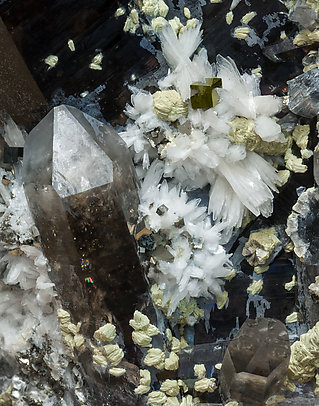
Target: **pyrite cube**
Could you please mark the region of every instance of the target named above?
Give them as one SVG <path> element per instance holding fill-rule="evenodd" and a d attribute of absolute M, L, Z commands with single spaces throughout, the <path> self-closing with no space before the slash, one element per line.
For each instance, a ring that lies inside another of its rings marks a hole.
<path fill-rule="evenodd" d="M 194 83 L 190 85 L 192 91 L 196 91 L 198 92 L 191 97 L 191 104 L 193 109 L 200 109 L 198 108 L 206 109 L 217 106 L 218 100 L 218 95 L 215 89 L 217 87 L 222 87 L 222 78 L 207 78 L 205 83 Z"/>

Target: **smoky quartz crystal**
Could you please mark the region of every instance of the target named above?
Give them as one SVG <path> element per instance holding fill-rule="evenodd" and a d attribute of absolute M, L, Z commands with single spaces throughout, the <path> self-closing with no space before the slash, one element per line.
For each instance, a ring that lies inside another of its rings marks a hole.
<path fill-rule="evenodd" d="M 35 223 L 40 232 L 42 246 L 51 266 L 51 278 L 55 283 L 64 307 L 70 311 L 76 321 L 82 321 L 82 332 L 91 333 L 110 310 L 119 321 L 126 321 L 131 317 L 140 294 L 147 289 L 137 254 L 134 233 L 134 226 L 137 220 L 138 194 L 136 173 L 129 152 L 124 143 L 113 128 L 104 124 L 72 107 L 62 105 L 53 109 L 31 132 L 26 140 L 24 155 L 24 185 L 27 198 Z"/>
<path fill-rule="evenodd" d="M 0 93 L 1 103 L 0 110 L 5 112 L 10 115 L 15 122 L 20 126 L 25 127 L 28 131 L 43 117 L 44 113 L 47 109 L 47 104 L 45 99 L 30 72 L 24 60 L 20 54 L 12 38 L 0 16 Z"/>
<path fill-rule="evenodd" d="M 285 325 L 278 320 L 264 318 L 260 318 L 255 320 L 247 319 L 229 345 L 227 349 L 223 360 L 220 379 L 220 384 L 222 395 L 225 400 L 235 400 L 243 403 L 244 406 L 261 406 L 271 396 L 277 393 L 284 381 L 288 368 L 290 353 L 289 337 Z"/>

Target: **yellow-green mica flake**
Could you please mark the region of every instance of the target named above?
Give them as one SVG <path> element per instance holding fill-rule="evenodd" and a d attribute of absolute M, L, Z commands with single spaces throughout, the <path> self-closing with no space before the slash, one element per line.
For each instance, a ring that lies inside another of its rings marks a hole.
<path fill-rule="evenodd" d="M 161 349 L 157 348 L 150 348 L 147 352 L 147 353 L 144 359 L 144 364 L 147 366 L 153 366 L 159 370 L 164 368 L 165 362 L 165 355 L 163 351 Z"/>
<path fill-rule="evenodd" d="M 133 391 L 137 394 L 144 394 L 150 391 L 151 377 L 151 376 L 150 372 L 146 369 L 140 369 L 140 381 L 139 386 Z"/>
<path fill-rule="evenodd" d="M 127 371 L 123 368 L 110 368 L 108 372 L 109 372 L 110 375 L 117 377 L 119 377 L 125 374 L 126 372 Z"/>
<path fill-rule="evenodd" d="M 200 379 L 204 378 L 206 373 L 206 368 L 204 364 L 195 364 L 194 367 L 194 372 L 196 376 Z"/>
<path fill-rule="evenodd" d="M 12 389 L 13 389 L 11 384 L 5 391 L 0 394 L 0 405 L 3 406 L 11 406 L 13 403 L 13 399 L 11 395 Z"/>
<path fill-rule="evenodd" d="M 57 64 L 59 59 L 58 56 L 54 55 L 50 55 L 44 59 L 44 61 L 49 67 L 49 69 L 55 67 L 56 63 Z"/>
<path fill-rule="evenodd" d="M 173 352 L 172 351 L 169 355 L 169 357 L 165 359 L 165 369 L 173 371 L 178 369 L 179 367 L 179 358 L 177 354 Z"/>
<path fill-rule="evenodd" d="M 189 300 L 183 299 L 180 301 L 177 307 L 180 315 L 178 321 L 179 324 L 188 324 L 188 317 L 193 316 L 197 320 L 204 317 L 204 310 L 199 308 L 197 302 L 195 298 L 190 298 Z M 151 294 L 155 304 L 169 319 L 171 316 L 167 316 L 169 308 L 170 300 L 169 298 L 163 306 L 163 291 L 159 288 L 157 284 L 153 284 L 151 288 Z"/>
<path fill-rule="evenodd" d="M 312 64 L 307 66 L 306 65 L 303 69 L 304 74 L 305 73 L 313 69 L 318 68 L 318 65 L 316 64 Z"/>
<path fill-rule="evenodd" d="M 179 117 L 187 116 L 188 112 L 188 106 L 183 100 L 180 94 L 175 90 L 166 90 L 162 91 L 158 91 L 153 94 L 153 108 L 156 115 L 162 119 L 168 121 L 172 122 L 176 121 Z"/>
<path fill-rule="evenodd" d="M 166 24 L 168 23 L 166 19 L 162 17 L 152 18 L 151 24 L 153 31 L 157 33 L 160 33 Z"/>
<path fill-rule="evenodd" d="M 254 295 L 259 294 L 263 287 L 263 280 L 261 279 L 259 280 L 254 280 L 247 289 L 247 291 Z"/>
<path fill-rule="evenodd" d="M 224 278 L 225 280 L 229 280 L 233 279 L 236 275 L 236 270 L 233 268 L 229 274 L 225 277 Z"/>
<path fill-rule="evenodd" d="M 190 8 L 184 7 L 184 16 L 188 19 L 192 18 L 191 17 L 191 13 L 189 9 Z"/>
<path fill-rule="evenodd" d="M 276 236 L 274 227 L 269 227 L 256 232 L 251 233 L 248 240 L 245 244 L 242 252 L 243 256 L 248 256 L 247 261 L 251 266 L 264 265 L 270 256 L 271 253 L 280 245 L 280 241 Z"/>
<path fill-rule="evenodd" d="M 233 19 L 234 16 L 232 11 L 229 11 L 226 15 L 226 23 L 229 25 L 232 23 Z"/>
<path fill-rule="evenodd" d="M 294 129 L 292 134 L 293 138 L 297 145 L 301 150 L 306 149 L 308 144 L 308 139 L 310 131 L 310 126 L 308 125 L 297 125 Z"/>
<path fill-rule="evenodd" d="M 290 291 L 296 286 L 299 284 L 297 283 L 295 275 L 293 275 L 292 280 L 289 282 L 285 283 L 284 288 L 285 286 L 285 290 Z"/>
<path fill-rule="evenodd" d="M 157 307 L 161 310 L 162 310 L 165 315 L 168 313 L 170 300 L 168 300 L 163 306 L 163 295 L 164 295 L 163 291 L 159 288 L 157 284 L 153 284 L 151 287 L 151 295 L 154 302 Z"/>
<path fill-rule="evenodd" d="M 307 165 L 303 164 L 303 160 L 295 155 L 293 153 L 291 148 L 288 148 L 286 152 L 284 157 L 286 166 L 286 168 L 295 173 L 304 173 L 308 170 Z"/>
<path fill-rule="evenodd" d="M 154 391 L 148 394 L 148 402 L 150 406 L 160 406 L 165 404 L 167 399 L 167 397 L 164 392 L 158 391 Z"/>
<path fill-rule="evenodd" d="M 267 266 L 263 265 L 258 265 L 260 266 L 256 266 L 254 267 L 254 271 L 256 274 L 260 274 L 266 272 L 269 268 L 268 264 Z"/>
<path fill-rule="evenodd" d="M 262 76 L 261 70 L 262 72 L 262 70 L 260 66 L 259 67 L 252 69 L 251 72 L 252 74 L 256 75 L 256 76 L 261 78 Z"/>
<path fill-rule="evenodd" d="M 300 150 L 301 157 L 304 159 L 309 159 L 312 155 L 312 151 L 308 150 L 307 147 L 309 139 L 310 130 L 310 126 L 308 125 L 297 125 L 293 131 L 292 136 L 293 139 L 296 143 Z"/>
<path fill-rule="evenodd" d="M 114 15 L 116 18 L 117 18 L 125 14 L 125 10 L 126 11 L 124 7 L 119 7 L 116 11 Z"/>
<path fill-rule="evenodd" d="M 247 13 L 242 17 L 241 21 L 243 24 L 247 24 L 256 16 L 256 12 L 252 11 L 252 12 Z"/>
<path fill-rule="evenodd" d="M 174 397 L 178 395 L 179 393 L 179 387 L 178 382 L 177 380 L 167 379 L 161 384 L 160 390 L 166 393 L 166 395 Z"/>
<path fill-rule="evenodd" d="M 301 382 L 301 383 L 311 381 L 315 376 L 317 372 L 319 360 L 319 354 L 318 350 L 319 340 L 319 322 L 317 322 L 315 326 L 307 332 L 300 336 L 300 340 L 293 343 L 291 347 L 291 353 L 288 372 L 288 379 L 291 380 Z"/>
<path fill-rule="evenodd" d="M 181 29 L 184 27 L 180 20 L 176 15 L 173 19 L 168 20 L 169 25 L 170 25 L 176 34 L 178 35 Z"/>
<path fill-rule="evenodd" d="M 193 109 L 206 109 L 217 106 L 218 100 L 218 95 L 215 88 L 222 87 L 222 78 L 208 78 L 205 83 L 194 83 L 190 85 L 192 91 L 197 91 L 196 95 L 191 96 L 191 104 Z"/>
<path fill-rule="evenodd" d="M 284 142 L 275 142 L 277 141 L 269 142 L 263 141 L 260 136 L 256 133 L 254 129 L 255 127 L 254 120 L 241 117 L 237 117 L 227 124 L 231 127 L 230 133 L 229 131 L 228 136 L 234 144 L 244 144 L 249 151 L 253 151 L 259 153 L 263 153 L 269 155 L 284 155 L 287 149 L 288 145 L 288 141 Z"/>
<path fill-rule="evenodd" d="M 147 15 L 155 17 L 159 16 L 164 17 L 168 14 L 169 8 L 163 0 L 143 0 L 142 11 L 143 12 Z"/>
<path fill-rule="evenodd" d="M 210 393 L 214 392 L 217 387 L 215 378 L 203 378 L 195 382 L 194 387 L 195 391 L 200 392 L 210 392 Z"/>
<path fill-rule="evenodd" d="M 123 29 L 125 32 L 129 32 L 133 34 L 135 34 L 136 31 L 139 25 L 139 18 L 138 13 L 136 9 L 132 9 L 129 16 L 127 18 Z"/>
<path fill-rule="evenodd" d="M 303 30 L 301 30 L 297 36 L 294 39 L 293 43 L 298 46 L 311 45 L 311 44 L 319 42 L 319 31 L 318 29 L 313 31 L 311 31 L 307 29 Z"/>
<path fill-rule="evenodd" d="M 279 170 L 278 173 L 279 176 L 281 181 L 279 186 L 283 186 L 288 182 L 290 175 L 290 171 L 287 169 L 283 170 Z"/>
<path fill-rule="evenodd" d="M 250 28 L 248 27 L 238 27 L 234 30 L 234 34 L 235 38 L 241 39 L 245 39 L 248 35 L 250 31 Z"/>
<path fill-rule="evenodd" d="M 226 304 L 228 300 L 228 293 L 225 289 L 221 295 L 216 295 L 216 302 L 218 310 L 221 310 Z"/>
<path fill-rule="evenodd" d="M 200 318 L 204 317 L 204 310 L 198 307 L 196 299 L 192 298 L 188 301 L 185 299 L 181 300 L 178 305 L 178 310 L 180 311 L 181 315 L 178 321 L 181 324 L 187 324 L 188 318 L 191 316 L 195 317 L 196 321 Z"/>
<path fill-rule="evenodd" d="M 292 313 L 286 317 L 285 321 L 287 321 L 285 322 L 289 324 L 291 323 L 295 323 L 301 319 L 301 314 L 298 312 L 294 312 Z"/>
<path fill-rule="evenodd" d="M 306 0 L 306 5 L 311 8 L 317 13 L 319 10 L 319 0 Z"/>
<path fill-rule="evenodd" d="M 74 41 L 71 39 L 68 40 L 68 45 L 69 49 L 73 52 L 75 51 L 75 48 Z"/>

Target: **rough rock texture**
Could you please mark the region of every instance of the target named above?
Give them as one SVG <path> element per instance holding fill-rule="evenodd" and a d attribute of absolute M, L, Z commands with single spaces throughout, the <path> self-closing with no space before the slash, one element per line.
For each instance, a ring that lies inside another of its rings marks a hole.
<path fill-rule="evenodd" d="M 35 222 L 40 232 L 43 249 L 51 265 L 51 278 L 55 283 L 65 308 L 70 310 L 75 322 L 82 321 L 82 332 L 91 335 L 95 329 L 96 324 L 104 318 L 110 309 L 119 321 L 126 321 L 132 315 L 139 295 L 146 290 L 132 234 L 137 215 L 138 196 L 134 169 L 128 151 L 114 130 L 74 108 L 63 105 L 52 110 L 32 131 L 26 141 L 24 157 L 24 178 L 26 195 Z"/>
<path fill-rule="evenodd" d="M 235 337 L 228 346 L 222 365 L 220 382 L 222 394 L 225 400 L 230 399 L 240 401 L 246 406 L 261 406 L 266 399 L 277 392 L 284 380 L 287 372 L 290 353 L 289 338 L 284 324 L 277 320 L 264 318 L 255 320 L 247 319 Z"/>
<path fill-rule="evenodd" d="M 306 264 L 302 262 L 297 258 L 295 260 L 295 264 L 297 272 L 298 284 L 298 294 L 300 311 L 303 316 L 303 319 L 307 327 L 308 328 L 312 328 L 319 320 L 319 302 L 317 296 L 311 294 L 309 287 L 310 284 L 315 282 L 315 279 L 319 272 L 318 265 L 312 265 Z"/>
<path fill-rule="evenodd" d="M 316 218 L 319 208 L 319 200 L 318 187 L 314 188 L 309 188 L 300 195 L 296 203 L 293 207 L 293 211 L 288 218 L 286 232 L 291 238 L 294 244 L 294 251 L 296 255 L 295 260 L 295 264 L 297 271 L 299 304 L 302 315 L 303 314 L 305 322 L 308 328 L 312 328 L 319 319 L 319 305 L 318 300 L 309 290 L 309 285 L 315 282 L 315 279 L 319 272 L 318 265 L 319 260 L 318 251 L 319 236 Z M 315 179 L 317 171 L 315 169 Z"/>

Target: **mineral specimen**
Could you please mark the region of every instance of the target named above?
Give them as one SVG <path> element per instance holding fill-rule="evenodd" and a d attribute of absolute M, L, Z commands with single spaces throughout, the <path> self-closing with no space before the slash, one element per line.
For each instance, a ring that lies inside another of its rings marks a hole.
<path fill-rule="evenodd" d="M 183 116 L 187 116 L 188 110 L 187 104 L 183 100 L 178 92 L 174 90 L 168 90 L 164 91 L 158 91 L 153 94 L 154 107 L 154 111 L 161 119 L 173 122 L 179 118 Z"/>
<path fill-rule="evenodd" d="M 319 94 L 317 88 L 318 88 L 317 84 L 319 79 L 319 69 L 313 69 L 302 74 L 287 82 L 288 84 L 289 108 L 294 114 L 300 115 L 304 117 L 313 117 L 317 115 L 319 111 Z"/>
<path fill-rule="evenodd" d="M 76 322 L 82 321 L 81 332 L 94 333 L 96 323 L 100 323 L 109 309 L 113 312 L 119 321 L 128 320 L 136 304 L 138 295 L 146 290 L 138 259 L 133 235 L 137 214 L 138 197 L 135 173 L 130 156 L 123 142 L 112 128 L 100 122 L 72 107 L 63 105 L 53 109 L 31 132 L 26 141 L 24 159 L 24 179 L 26 195 L 35 222 L 40 232 L 43 249 L 51 265 L 51 278 L 55 283 L 65 308 L 69 310 Z"/>
<path fill-rule="evenodd" d="M 287 219 L 287 225 L 286 232 L 290 237 L 294 245 L 294 251 L 296 255 L 295 261 L 298 278 L 299 294 L 303 295 L 302 312 L 305 317 L 305 322 L 308 327 L 312 327 L 318 320 L 319 305 L 312 295 L 315 291 L 316 284 L 313 283 L 318 274 L 318 265 L 319 261 L 318 248 L 318 244 L 319 238 L 316 223 L 316 218 L 319 208 L 318 204 L 319 202 L 318 187 L 313 187 L 305 190 L 299 197 L 296 203 L 292 208 L 292 212 Z M 318 179 L 317 172 L 317 156 L 315 152 L 314 163 L 314 178 Z M 312 286 L 311 290 L 307 287 Z"/>
<path fill-rule="evenodd" d="M 253 232 L 251 233 L 248 240 L 245 244 L 242 252 L 243 256 L 249 257 L 247 259 L 249 264 L 253 266 L 262 265 L 266 263 L 270 256 L 273 251 L 280 245 L 280 241 L 276 235 L 275 229 L 272 227 Z"/>
<path fill-rule="evenodd" d="M 302 382 L 306 382 L 311 380 L 315 376 L 317 368 L 319 355 L 318 348 L 318 338 L 319 322 L 314 327 L 305 333 L 300 336 L 300 340 L 293 343 L 291 347 L 291 358 L 289 363 L 288 378 L 295 381 Z"/>
<path fill-rule="evenodd" d="M 316 18 L 317 18 L 315 10 L 311 8 L 311 6 L 307 4 L 311 2 L 303 0 L 298 0 L 300 1 L 295 2 L 293 7 L 292 12 L 290 15 L 290 19 L 293 21 L 297 22 L 306 28 L 310 28 L 313 27 L 316 22 Z"/>
<path fill-rule="evenodd" d="M 287 219 L 287 224 L 286 233 L 292 240 L 294 244 L 294 253 L 306 264 L 313 265 L 318 264 L 319 260 L 318 249 L 317 251 L 319 235 L 316 231 L 316 224 L 315 217 L 318 212 L 319 206 L 319 197 L 317 188 L 309 188 L 300 195 L 296 203 L 292 208 L 292 212 Z"/>
<path fill-rule="evenodd" d="M 208 78 L 205 83 L 195 83 L 191 84 L 191 89 L 198 92 L 195 95 L 191 96 L 191 104 L 193 109 L 203 108 L 207 109 L 216 106 L 218 102 L 218 95 L 215 89 L 217 87 L 222 87 L 222 80 L 219 78 Z"/>
<path fill-rule="evenodd" d="M 221 388 L 221 392 L 225 400 L 235 400 L 242 403 L 246 406 L 257 406 L 262 405 L 267 398 L 276 393 L 284 381 L 288 368 L 290 352 L 289 339 L 285 326 L 278 320 L 264 318 L 255 320 L 247 319 L 235 337 L 229 345 L 226 351 L 222 365 L 220 382 Z"/>

